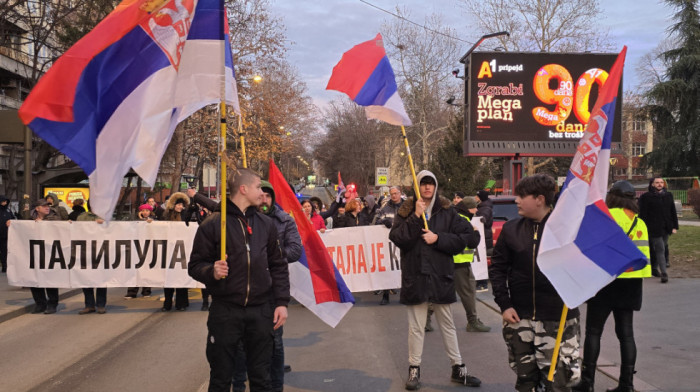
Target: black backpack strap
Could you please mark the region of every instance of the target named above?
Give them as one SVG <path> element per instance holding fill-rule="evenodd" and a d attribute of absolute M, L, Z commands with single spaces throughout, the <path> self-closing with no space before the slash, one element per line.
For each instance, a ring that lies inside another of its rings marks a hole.
<path fill-rule="evenodd" d="M 633 230 L 635 228 L 638 221 L 638 217 L 636 215 L 635 217 L 630 228 L 626 234 L 629 238 L 629 235 Z"/>

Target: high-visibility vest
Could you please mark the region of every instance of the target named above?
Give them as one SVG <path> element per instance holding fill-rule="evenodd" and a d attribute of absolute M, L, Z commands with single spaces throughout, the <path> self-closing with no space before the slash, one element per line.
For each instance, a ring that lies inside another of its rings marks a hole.
<path fill-rule="evenodd" d="M 613 208 L 609 210 L 613 218 L 629 237 L 638 248 L 647 258 L 647 263 L 642 269 L 627 271 L 619 275 L 618 278 L 640 278 L 651 277 L 650 254 L 649 249 L 648 232 L 647 227 L 643 220 L 636 215 L 630 218 L 623 208 Z"/>
<path fill-rule="evenodd" d="M 454 256 L 454 263 L 458 264 L 463 263 L 469 263 L 473 262 L 475 249 L 471 249 L 467 247 L 461 253 Z M 464 218 L 468 221 L 470 222 L 470 220 L 467 216 L 463 215 L 460 213 L 459 215 Z"/>

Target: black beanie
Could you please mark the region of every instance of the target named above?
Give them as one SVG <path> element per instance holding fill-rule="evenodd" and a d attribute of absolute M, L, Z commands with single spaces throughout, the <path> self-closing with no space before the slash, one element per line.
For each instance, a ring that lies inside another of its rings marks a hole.
<path fill-rule="evenodd" d="M 489 196 L 489 192 L 485 190 L 481 190 L 477 192 L 477 197 L 482 201 L 484 201 L 488 200 Z"/>

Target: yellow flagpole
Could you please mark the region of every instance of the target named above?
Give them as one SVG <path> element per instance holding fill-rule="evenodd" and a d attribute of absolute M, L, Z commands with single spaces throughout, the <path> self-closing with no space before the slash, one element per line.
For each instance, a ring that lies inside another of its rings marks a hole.
<path fill-rule="evenodd" d="M 221 201 L 220 205 L 221 215 L 220 225 L 221 237 L 220 242 L 221 246 L 220 255 L 220 260 L 226 260 L 226 208 L 227 202 L 226 198 L 227 184 L 227 166 L 225 157 L 226 149 L 226 102 L 222 99 L 220 106 L 220 128 L 221 148 L 220 152 L 221 158 Z"/>
<path fill-rule="evenodd" d="M 552 382 L 559 356 L 560 347 L 566 321 L 568 310 L 568 306 L 564 305 L 560 319 L 560 323 L 553 353 L 547 380 Z"/>
<path fill-rule="evenodd" d="M 241 154 L 242 158 L 242 162 L 243 168 L 247 168 L 247 161 L 245 143 L 245 139 L 242 127 L 242 120 L 243 112 L 240 108 L 240 112 L 238 124 L 238 129 L 240 137 Z"/>
<path fill-rule="evenodd" d="M 405 128 L 402 124 L 401 127 L 402 135 L 404 140 L 410 167 L 414 186 L 414 190 L 416 195 L 415 201 L 417 201 L 420 196 L 419 186 L 416 175 L 413 161 L 411 152 L 406 134 Z M 425 211 L 422 215 L 424 225 L 426 230 L 428 230 L 428 225 L 425 213 Z"/>

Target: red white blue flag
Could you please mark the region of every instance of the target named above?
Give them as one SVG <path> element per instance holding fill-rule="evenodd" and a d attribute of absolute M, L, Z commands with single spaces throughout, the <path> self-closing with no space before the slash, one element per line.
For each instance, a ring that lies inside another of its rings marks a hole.
<path fill-rule="evenodd" d="M 626 51 L 624 46 L 613 66 L 606 82 L 602 87 L 588 123 L 576 152 L 556 206 L 546 224 L 542 237 L 537 260 L 539 268 L 551 282 L 568 307 L 575 308 L 591 297 L 626 270 L 643 268 L 646 264 L 646 258 L 611 216 L 605 203 L 614 115 Z"/>
<path fill-rule="evenodd" d="M 219 102 L 223 98 L 237 110 L 238 104 L 225 9 L 223 0 L 124 0 L 115 10 L 57 60 L 35 87 L 19 111 L 20 118 L 38 135 L 79 165 L 88 176 L 91 190 L 91 207 L 97 215 L 110 219 L 121 190 L 124 175 L 132 168 L 149 184 L 155 184 L 160 162 L 177 124 L 203 106 Z"/>
<path fill-rule="evenodd" d="M 412 125 L 398 92 L 394 73 L 385 51 L 381 34 L 377 34 L 374 39 L 355 46 L 348 51 L 344 53 L 340 61 L 334 68 L 326 89 L 339 91 L 345 93 L 357 104 L 365 107 L 367 118 L 376 119 L 394 125 L 401 125 L 408 126 Z"/>
<path fill-rule="evenodd" d="M 354 304 L 355 300 L 339 272 L 335 266 L 331 257 L 319 235 L 303 212 L 300 204 L 284 177 L 272 160 L 269 162 L 269 181 L 275 191 L 275 200 L 278 205 L 295 219 L 302 242 L 302 255 L 299 261 L 289 265 L 291 295 L 330 326 L 335 327 Z"/>

